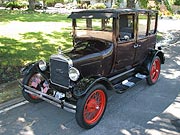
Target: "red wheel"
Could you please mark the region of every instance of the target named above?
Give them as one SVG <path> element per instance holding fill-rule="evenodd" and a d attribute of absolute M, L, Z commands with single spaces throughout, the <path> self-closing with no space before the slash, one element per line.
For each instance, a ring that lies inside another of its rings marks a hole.
<path fill-rule="evenodd" d="M 101 90 L 96 90 L 92 93 L 91 94 L 87 100 L 84 107 L 84 111 L 83 116 L 86 123 L 91 124 L 96 123 L 99 119 L 104 111 L 106 102 L 106 98 L 105 93 Z"/>
<path fill-rule="evenodd" d="M 30 74 L 24 78 L 23 83 L 24 84 L 36 89 L 36 90 L 41 91 L 40 85 L 44 80 L 42 76 L 38 73 L 34 73 L 36 74 Z M 33 103 L 38 103 L 42 101 L 41 99 L 36 96 L 32 94 L 30 94 L 26 92 L 25 91 L 23 88 L 22 93 L 23 95 L 26 100 Z"/>
<path fill-rule="evenodd" d="M 88 129 L 93 127 L 99 122 L 103 115 L 106 107 L 107 101 L 106 88 L 102 85 L 95 85 L 95 86 L 90 89 L 90 90 L 86 95 L 86 96 L 78 100 L 77 105 L 76 119 L 78 123 L 81 127 L 86 128 Z"/>
<path fill-rule="evenodd" d="M 149 77 L 147 79 L 148 84 L 151 85 L 156 83 L 159 77 L 160 72 L 161 68 L 161 62 L 159 57 L 157 55 L 153 60 L 151 66 L 150 65 Z"/>

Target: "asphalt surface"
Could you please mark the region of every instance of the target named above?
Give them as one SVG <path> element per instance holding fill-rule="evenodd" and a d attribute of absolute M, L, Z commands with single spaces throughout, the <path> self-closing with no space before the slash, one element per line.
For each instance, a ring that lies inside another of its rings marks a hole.
<path fill-rule="evenodd" d="M 156 85 L 151 86 L 147 86 L 146 81 L 143 81 L 131 89 L 126 92 L 122 94 L 117 94 L 113 92 L 109 92 L 109 98 L 107 107 L 104 115 L 99 124 L 95 127 L 89 130 L 85 130 L 79 127 L 76 122 L 74 114 L 65 111 L 45 102 L 37 104 L 25 103 L 21 105 L 11 109 L 1 110 L 0 117 L 0 134 L 3 135 L 78 135 L 90 135 L 94 134 L 101 135 L 140 135 L 145 134 L 160 135 L 164 134 L 165 135 L 179 135 L 180 131 L 180 62 L 180 31 L 178 28 L 178 23 L 172 27 L 168 28 L 168 24 L 173 21 L 169 21 L 166 27 L 159 26 L 160 31 L 166 32 L 164 37 L 168 39 L 161 43 L 164 51 L 165 52 L 166 62 L 162 67 L 160 78 Z"/>

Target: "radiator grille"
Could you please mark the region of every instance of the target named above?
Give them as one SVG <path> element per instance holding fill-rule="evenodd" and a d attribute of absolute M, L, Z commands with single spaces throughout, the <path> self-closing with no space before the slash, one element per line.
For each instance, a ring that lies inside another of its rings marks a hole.
<path fill-rule="evenodd" d="M 51 82 L 56 85 L 63 87 L 68 88 L 70 83 L 69 76 L 68 71 L 69 73 L 69 66 L 67 62 L 63 60 L 59 59 L 61 58 L 52 59 L 51 57 L 50 62 L 50 72 Z"/>

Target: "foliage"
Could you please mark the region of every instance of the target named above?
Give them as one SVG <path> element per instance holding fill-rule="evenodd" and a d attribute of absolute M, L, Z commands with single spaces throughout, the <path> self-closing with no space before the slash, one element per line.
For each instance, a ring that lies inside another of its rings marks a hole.
<path fill-rule="evenodd" d="M 148 2 L 148 0 L 139 0 L 140 4 L 142 8 L 147 8 Z"/>
<path fill-rule="evenodd" d="M 52 6 L 53 6 L 57 3 L 61 3 L 64 4 L 66 2 L 63 0 L 45 0 L 45 4 Z"/>
<path fill-rule="evenodd" d="M 173 12 L 171 7 L 168 1 L 169 0 L 164 0 L 164 3 L 167 8 L 167 10 L 171 12 L 172 13 Z"/>
<path fill-rule="evenodd" d="M 135 0 L 127 0 L 127 8 L 135 8 Z"/>
<path fill-rule="evenodd" d="M 112 8 L 117 9 L 119 8 L 119 6 L 115 4 L 116 5 L 112 5 Z"/>
<path fill-rule="evenodd" d="M 17 36 L 13 36 L 13 37 L 7 35 L 3 35 L 3 31 L 0 36 L 0 76 L 0 84 L 6 82 L 14 80 L 21 77 L 19 72 L 22 67 L 27 63 L 36 61 L 41 59 L 45 59 L 48 60 L 50 55 L 57 52 L 58 45 L 59 47 L 60 45 L 63 49 L 67 49 L 71 47 L 72 39 L 69 29 L 67 27 L 66 29 L 57 27 L 57 32 L 56 30 L 50 33 L 45 31 L 48 28 L 44 28 L 44 31 L 38 32 L 29 32 L 30 28 L 29 28 L 22 33 L 17 33 L 15 32 Z M 1 27 L 5 27 L 6 30 L 6 25 L 9 26 L 8 24 L 12 21 L 34 22 L 38 22 L 38 26 L 43 22 L 55 22 L 62 23 L 62 25 L 66 24 L 71 25 L 71 20 L 67 19 L 67 15 L 53 14 L 36 13 L 36 12 L 32 13 L 34 14 L 30 13 L 25 14 L 19 11 L 5 11 L 0 10 L 0 17 L 1 17 L 0 21 L 6 22 L 5 24 L 1 23 Z M 32 28 L 36 27 L 33 22 L 32 24 Z M 23 28 L 27 25 L 23 26 L 21 27 Z M 14 32 L 13 29 L 12 27 L 12 32 Z"/>
<path fill-rule="evenodd" d="M 105 9 L 106 7 L 107 6 L 103 3 L 97 3 L 93 5 L 89 5 L 88 8 L 89 9 Z"/>
<path fill-rule="evenodd" d="M 179 5 L 180 7 L 180 0 L 175 0 L 174 5 Z"/>
<path fill-rule="evenodd" d="M 168 16 L 166 17 L 171 16 L 172 16 L 172 13 L 169 11 L 168 10 L 161 12 L 160 10 L 159 12 L 159 16 Z"/>
<path fill-rule="evenodd" d="M 23 3 L 16 1 L 11 1 L 13 2 L 9 2 L 6 4 L 6 8 L 11 8 L 12 11 L 15 7 L 16 8 L 18 9 L 27 7 L 28 6 L 24 3 Z"/>

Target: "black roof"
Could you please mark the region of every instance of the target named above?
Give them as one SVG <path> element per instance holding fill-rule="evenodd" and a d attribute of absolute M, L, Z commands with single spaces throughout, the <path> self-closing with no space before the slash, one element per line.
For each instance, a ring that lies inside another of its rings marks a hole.
<path fill-rule="evenodd" d="M 138 9 L 101 9 L 89 10 L 85 9 L 87 10 L 82 10 L 74 11 L 67 17 L 70 18 L 74 19 L 79 18 L 94 18 L 98 19 L 103 18 L 101 19 L 114 18 L 118 18 L 118 15 L 121 14 L 133 14 L 144 13 L 148 13 L 153 14 L 151 13 L 156 13 L 158 12 L 154 10 Z"/>

